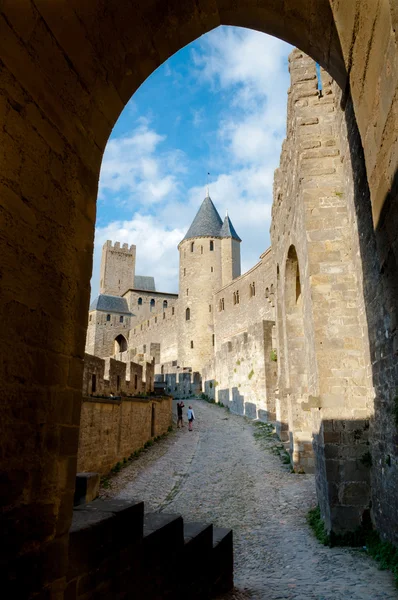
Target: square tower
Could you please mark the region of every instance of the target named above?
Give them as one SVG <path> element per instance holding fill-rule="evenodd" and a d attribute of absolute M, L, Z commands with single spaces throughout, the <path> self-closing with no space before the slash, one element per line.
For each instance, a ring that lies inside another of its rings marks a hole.
<path fill-rule="evenodd" d="M 134 288 L 136 249 L 135 245 L 130 246 L 126 243 L 121 246 L 119 241 L 112 246 L 112 242 L 108 240 L 103 246 L 102 253 L 100 275 L 100 294 L 120 296 L 130 289 Z"/>

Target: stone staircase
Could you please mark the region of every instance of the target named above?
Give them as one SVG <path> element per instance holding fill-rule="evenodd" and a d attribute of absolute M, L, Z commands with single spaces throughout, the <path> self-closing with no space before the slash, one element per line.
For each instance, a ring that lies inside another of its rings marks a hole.
<path fill-rule="evenodd" d="M 159 513 L 144 514 L 144 503 L 139 501 L 109 500 L 97 500 L 75 508 L 70 533 L 68 584 L 64 600 L 118 599 L 149 600 L 198 600 L 211 599 L 233 588 L 233 553 L 232 530 L 214 527 L 210 524 L 187 522 L 179 515 Z"/>

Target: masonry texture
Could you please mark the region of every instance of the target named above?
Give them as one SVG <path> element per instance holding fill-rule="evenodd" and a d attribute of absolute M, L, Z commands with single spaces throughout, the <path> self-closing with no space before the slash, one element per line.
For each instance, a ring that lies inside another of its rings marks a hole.
<path fill-rule="evenodd" d="M 15 597 L 64 597 L 68 559 L 68 531 L 71 523 L 82 398 L 83 360 L 88 317 L 97 189 L 104 147 L 122 109 L 145 79 L 164 61 L 188 43 L 221 24 L 249 27 L 283 38 L 315 59 L 339 85 L 343 95 L 335 93 L 335 129 L 341 158 L 326 156 L 328 175 L 342 176 L 345 218 L 353 224 L 353 244 L 359 244 L 359 257 L 352 246 L 343 262 L 350 290 L 358 294 L 350 316 L 367 333 L 362 339 L 353 335 L 363 356 L 348 361 L 347 390 L 335 394 L 347 401 L 340 420 L 341 399 L 332 420 L 324 414 L 314 427 L 316 463 L 319 474 L 318 492 L 327 523 L 344 524 L 345 515 L 353 515 L 352 526 L 369 506 L 369 480 L 359 474 L 363 495 L 353 498 L 343 469 L 346 453 L 353 462 L 355 446 L 364 444 L 372 457 L 370 472 L 371 515 L 382 535 L 397 543 L 397 387 L 397 189 L 398 137 L 397 98 L 398 70 L 396 1 L 358 2 L 319 0 L 315 11 L 306 0 L 251 1 L 122 2 L 46 2 L 3 2 L 0 11 L 1 226 L 0 237 L 1 390 L 3 395 L 1 428 L 4 493 L 2 566 L 5 586 L 9 584 Z M 345 231 L 338 231 L 338 239 L 315 240 L 308 231 L 308 248 L 287 250 L 280 268 L 300 275 L 296 305 L 288 303 L 287 317 L 296 333 L 295 348 L 278 354 L 278 373 L 291 363 L 302 390 L 319 388 L 319 395 L 309 394 L 304 403 L 291 391 L 289 403 L 276 388 L 276 416 L 298 460 L 309 443 L 288 430 L 288 424 L 297 421 L 301 432 L 308 433 L 309 419 L 295 409 L 308 407 L 313 424 L 316 412 L 331 410 L 323 384 L 320 344 L 315 312 L 307 324 L 308 301 L 314 297 L 324 311 L 323 291 L 310 282 L 314 242 L 343 241 Z M 312 360 L 307 383 L 302 375 L 298 349 L 312 328 L 314 345 L 305 355 Z M 344 378 L 343 359 L 333 350 L 338 366 L 331 379 Z M 363 409 L 354 393 L 354 371 L 358 369 L 358 387 L 363 393 Z M 278 333 L 287 329 L 276 301 L 276 325 Z M 345 423 L 358 420 L 359 442 Z M 306 202 L 305 219 L 313 198 L 300 195 L 299 203 Z M 337 466 L 336 481 L 330 479 Z M 292 179 L 301 177 L 293 169 Z"/>

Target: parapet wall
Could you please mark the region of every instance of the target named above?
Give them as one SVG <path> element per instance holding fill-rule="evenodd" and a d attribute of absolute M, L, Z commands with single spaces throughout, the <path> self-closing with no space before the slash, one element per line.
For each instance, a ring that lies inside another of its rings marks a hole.
<path fill-rule="evenodd" d="M 107 396 L 111 394 L 118 396 L 125 394 L 136 394 L 153 392 L 154 386 L 154 363 L 143 360 L 141 364 L 130 361 L 121 361 L 110 358 L 102 359 L 85 353 L 83 377 L 83 396 Z"/>
<path fill-rule="evenodd" d="M 142 448 L 147 441 L 166 432 L 172 421 L 172 402 L 171 397 L 141 397 L 108 399 L 84 397 L 82 405 L 77 468 L 77 472 L 88 472 L 92 471 L 107 474 L 116 463 L 128 458 L 134 451 Z"/>

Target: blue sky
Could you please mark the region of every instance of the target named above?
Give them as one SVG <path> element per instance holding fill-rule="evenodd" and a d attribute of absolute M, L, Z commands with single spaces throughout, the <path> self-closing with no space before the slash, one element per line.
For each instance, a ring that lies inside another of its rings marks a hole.
<path fill-rule="evenodd" d="M 241 239 L 242 273 L 250 268 L 269 245 L 269 234 L 273 173 L 278 164 L 282 141 L 285 135 L 287 91 L 289 85 L 288 54 L 293 48 L 282 41 L 251 30 L 229 27 L 220 27 L 200 38 L 174 55 L 146 80 L 128 103 L 114 128 L 105 150 L 100 177 L 92 286 L 92 295 L 98 294 L 100 252 L 106 239 L 137 244 L 137 274 L 155 276 L 158 291 L 178 291 L 178 244 L 184 236 L 205 195 L 206 178 L 209 171 L 210 194 L 223 219 L 226 209 Z"/>

